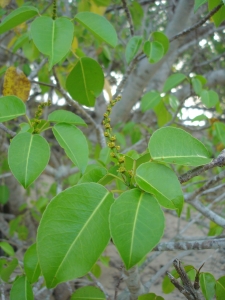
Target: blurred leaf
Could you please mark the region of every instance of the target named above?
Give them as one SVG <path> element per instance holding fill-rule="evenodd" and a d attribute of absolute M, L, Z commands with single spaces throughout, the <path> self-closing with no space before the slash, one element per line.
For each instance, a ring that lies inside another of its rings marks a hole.
<path fill-rule="evenodd" d="M 223 276 L 219 278 L 216 283 L 216 299 L 219 300 L 224 300 L 225 290 L 225 276 Z"/>
<path fill-rule="evenodd" d="M 160 93 L 159 92 L 155 92 L 151 91 L 144 94 L 144 95 L 141 99 L 141 108 L 142 112 L 144 112 L 155 107 L 157 105 L 158 105 L 161 99 Z"/>
<path fill-rule="evenodd" d="M 195 0 L 194 12 L 196 12 L 200 6 L 201 6 L 209 0 Z"/>
<path fill-rule="evenodd" d="M 75 114 L 69 111 L 63 110 L 56 110 L 54 111 L 48 115 L 48 120 L 49 122 L 62 123 L 75 124 L 73 125 L 87 126 L 87 125 L 82 118 Z"/>
<path fill-rule="evenodd" d="M 14 256 L 15 253 L 13 248 L 9 243 L 5 242 L 0 242 L 0 248 L 2 248 L 4 252 L 10 256 Z"/>
<path fill-rule="evenodd" d="M 212 19 L 214 23 L 216 26 L 217 28 L 225 19 L 225 6 L 223 5 L 219 10 L 219 11 L 212 16 Z M 214 8 L 220 4 L 221 4 L 221 1 L 219 0 L 208 0 L 208 10 L 210 11 L 214 9 L 212 8 Z"/>
<path fill-rule="evenodd" d="M 12 66 L 7 69 L 7 70 L 4 77 L 3 90 L 3 95 L 5 96 L 12 95 L 16 96 L 25 102 L 27 101 L 30 92 L 31 86 L 30 82 L 23 72 L 19 70 Z"/>
<path fill-rule="evenodd" d="M 11 275 L 15 269 L 18 265 L 18 261 L 15 257 L 13 260 L 7 263 L 6 267 L 3 267 L 2 271 L 1 269 L 1 274 L 0 274 L 3 281 L 8 282 L 9 280 Z"/>
<path fill-rule="evenodd" d="M 80 288 L 75 291 L 72 295 L 70 300 L 102 300 L 106 300 L 106 298 L 103 292 L 99 289 L 95 287 L 91 286 L 87 286 Z"/>
<path fill-rule="evenodd" d="M 160 32 L 153 32 L 152 35 L 153 40 L 160 43 L 163 47 L 164 51 L 163 55 L 164 55 L 168 52 L 169 46 L 169 40 L 168 38 L 164 33 Z"/>
<path fill-rule="evenodd" d="M 3 122 L 14 119 L 20 116 L 25 115 L 26 111 L 26 109 L 24 103 L 23 104 L 22 100 L 15 96 L 3 96 L 5 97 L 0 97 L 0 122 Z"/>
<path fill-rule="evenodd" d="M 219 99 L 218 95 L 215 91 L 211 90 L 207 91 L 208 90 L 202 90 L 200 97 L 201 97 L 201 100 L 203 103 L 207 108 L 211 108 L 215 106 L 219 101 Z"/>
<path fill-rule="evenodd" d="M 200 286 L 203 294 L 206 300 L 210 300 L 214 299 L 215 293 L 216 281 L 214 277 L 211 273 L 206 273 L 202 272 L 204 273 L 200 273 Z"/>
<path fill-rule="evenodd" d="M 9 193 L 9 189 L 7 185 L 1 185 L 0 188 L 0 204 L 5 205 L 7 202 L 9 197 L 10 191 Z"/>
<path fill-rule="evenodd" d="M 176 87 L 177 86 L 187 78 L 184 74 L 180 73 L 175 73 L 177 74 L 173 74 L 167 78 L 166 82 L 164 83 L 163 92 L 165 92 L 165 93 L 171 90 L 171 89 Z"/>
<path fill-rule="evenodd" d="M 128 42 L 127 47 L 126 45 L 125 55 L 126 61 L 129 65 L 137 53 L 141 45 L 142 41 L 142 36 L 133 36 Z"/>

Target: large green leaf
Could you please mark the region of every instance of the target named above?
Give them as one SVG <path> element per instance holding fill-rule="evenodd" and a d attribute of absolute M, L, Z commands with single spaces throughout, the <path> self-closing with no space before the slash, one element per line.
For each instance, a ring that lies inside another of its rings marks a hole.
<path fill-rule="evenodd" d="M 29 247 L 25 253 L 24 258 L 24 269 L 28 280 L 31 284 L 36 282 L 37 281 L 39 277 L 41 272 L 40 267 L 38 260 L 37 252 L 36 247 L 36 243 Z"/>
<path fill-rule="evenodd" d="M 136 171 L 136 180 L 141 189 L 154 195 L 158 201 L 160 205 L 161 205 L 169 209 L 177 209 L 179 216 L 182 210 L 183 204 L 183 195 L 181 187 L 177 177 L 173 171 L 168 167 L 164 165 L 155 163 L 148 162 L 139 166 Z"/>
<path fill-rule="evenodd" d="M 125 55 L 126 61 L 129 65 L 137 53 L 139 49 L 142 42 L 142 36 L 133 36 L 128 42 L 127 47 L 126 45 Z"/>
<path fill-rule="evenodd" d="M 214 299 L 215 293 L 216 281 L 214 277 L 211 273 L 201 273 L 200 276 L 200 286 L 203 294 L 206 300 L 210 300 Z"/>
<path fill-rule="evenodd" d="M 39 51 L 48 56 L 49 56 L 49 70 L 57 63 L 67 54 L 70 49 L 73 39 L 74 26 L 69 19 L 65 17 L 61 17 L 54 20 L 50 17 L 44 16 L 35 19 L 31 25 L 31 35 L 35 44 Z"/>
<path fill-rule="evenodd" d="M 155 131 L 150 139 L 148 147 L 152 158 L 155 160 L 160 161 L 166 163 L 178 164 L 190 166 L 197 166 L 206 164 L 211 161 L 208 151 L 204 145 L 198 140 L 185 131 L 184 130 L 172 127 L 166 127 Z"/>
<path fill-rule="evenodd" d="M 26 109 L 25 105 L 22 100 L 15 96 L 2 96 L 4 97 L 0 97 L 0 122 L 4 122 L 18 117 L 22 115 L 25 115 L 26 111 Z"/>
<path fill-rule="evenodd" d="M 172 75 L 168 77 L 165 83 L 163 88 L 163 92 L 165 92 L 165 93 L 169 91 L 173 88 L 177 86 L 186 79 L 186 76 L 184 74 L 180 73 L 175 73 L 177 74 L 172 74 Z"/>
<path fill-rule="evenodd" d="M 10 292 L 10 300 L 33 300 L 34 298 L 32 288 L 25 275 L 21 277 L 17 278 L 15 282 L 13 283 L 12 288 Z"/>
<path fill-rule="evenodd" d="M 99 96 L 103 89 L 104 85 L 104 75 L 102 70 L 99 64 L 94 60 L 90 58 L 86 57 L 81 57 L 77 62 L 67 78 L 66 82 L 66 86 L 68 91 L 74 100 L 78 101 L 81 104 L 90 107 L 95 105 L 95 100 L 97 96 Z"/>
<path fill-rule="evenodd" d="M 38 14 L 38 10 L 36 7 L 30 6 L 21 6 L 21 7 L 14 10 L 4 19 L 0 25 L 0 34 L 1 34 L 19 25 L 33 17 L 37 15 Z"/>
<path fill-rule="evenodd" d="M 159 92 L 149 91 L 151 92 L 148 92 L 142 97 L 141 102 L 141 108 L 142 112 L 144 112 L 155 107 L 157 105 L 158 105 L 161 99 L 160 93 Z"/>
<path fill-rule="evenodd" d="M 75 291 L 75 293 L 73 293 L 70 300 L 105 300 L 106 298 L 103 292 L 97 288 L 92 286 L 86 286 L 81 288 L 80 288 Z"/>
<path fill-rule="evenodd" d="M 67 155 L 76 166 L 80 169 L 83 174 L 85 170 L 88 162 L 88 146 L 86 138 L 80 129 L 76 128 L 74 125 L 63 123 L 58 123 L 52 129 L 55 137 L 60 145 L 65 151 Z"/>
<path fill-rule="evenodd" d="M 151 195 L 143 192 L 138 189 L 133 189 L 123 193 L 114 203 L 111 208 L 109 221 L 110 225 L 111 234 L 116 247 L 118 250 L 127 269 L 129 269 L 136 264 L 149 252 L 155 247 L 162 237 L 164 229 L 164 215 L 156 199 Z"/>
<path fill-rule="evenodd" d="M 63 110 L 57 110 L 55 111 L 54 111 L 48 115 L 48 121 L 50 122 L 63 123 L 67 123 L 77 125 L 87 126 L 83 119 L 77 115 L 69 111 Z"/>
<path fill-rule="evenodd" d="M 43 171 L 48 163 L 50 156 L 50 148 L 46 140 L 42 136 L 38 135 L 32 135 L 31 133 L 25 132 L 26 133 L 21 133 L 14 137 L 11 142 L 8 153 L 8 160 L 9 166 L 13 174 L 23 187 L 26 188 L 39 177 L 39 176 Z"/>
<path fill-rule="evenodd" d="M 109 242 L 110 236 L 108 216 L 110 207 L 113 202 L 113 198 L 110 192 L 102 186 L 96 183 L 85 183 L 77 185 L 62 192 L 55 197 L 46 208 L 39 226 L 37 237 L 37 248 L 40 266 L 48 288 L 54 287 L 59 283 L 85 275 L 93 266 Z"/>
<path fill-rule="evenodd" d="M 117 46 L 117 34 L 114 28 L 108 20 L 104 17 L 94 13 L 90 12 L 79 12 L 75 17 L 75 19 L 93 33 L 96 37 L 105 42 L 113 47 Z"/>

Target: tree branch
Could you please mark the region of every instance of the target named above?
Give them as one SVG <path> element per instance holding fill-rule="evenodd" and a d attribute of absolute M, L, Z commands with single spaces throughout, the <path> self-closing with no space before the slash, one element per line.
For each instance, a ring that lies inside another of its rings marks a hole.
<path fill-rule="evenodd" d="M 11 130 L 6 127 L 1 123 L 0 124 L 0 129 L 1 129 L 7 133 L 12 137 L 16 136 L 16 132 L 11 131 Z"/>
<path fill-rule="evenodd" d="M 129 22 L 129 27 L 131 35 L 132 37 L 134 34 L 134 28 L 132 18 L 129 10 L 127 6 L 126 0 L 122 0 L 123 7 L 125 11 L 127 18 L 128 24 Z"/>

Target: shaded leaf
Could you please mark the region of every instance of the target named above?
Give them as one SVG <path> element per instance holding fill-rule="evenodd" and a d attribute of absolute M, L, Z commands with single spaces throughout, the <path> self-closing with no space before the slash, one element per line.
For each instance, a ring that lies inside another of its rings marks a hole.
<path fill-rule="evenodd" d="M 89 30 L 99 39 L 114 47 L 117 45 L 117 34 L 114 28 L 108 20 L 104 17 L 94 13 L 85 11 L 87 12 L 82 12 L 78 13 L 75 17 L 75 19 Z"/>
<path fill-rule="evenodd" d="M 212 16 L 212 19 L 214 23 L 216 26 L 217 28 L 225 19 L 225 6 L 223 5 L 219 10 L 219 11 Z M 209 11 L 213 10 L 213 8 L 214 8 L 220 4 L 221 4 L 221 1 L 219 0 L 208 0 L 208 7 Z"/>
<path fill-rule="evenodd" d="M 15 177 L 24 188 L 26 188 L 33 182 L 38 178 L 45 168 L 48 163 L 50 156 L 50 148 L 46 140 L 42 136 L 38 135 L 33 135 L 27 132 L 19 134 L 13 138 L 10 144 L 8 154 L 8 160 L 9 166 L 12 172 Z"/>
<path fill-rule="evenodd" d="M 16 96 L 25 102 L 27 101 L 30 92 L 31 86 L 30 82 L 23 72 L 17 69 L 13 66 L 12 66 L 7 69 L 7 70 L 4 77 L 3 90 L 3 95 L 5 96 L 12 95 Z"/>
<path fill-rule="evenodd" d="M 48 56 L 49 56 L 49 70 L 65 56 L 69 52 L 73 39 L 74 26 L 70 20 L 65 17 L 61 17 L 54 20 L 50 17 L 44 16 L 35 19 L 31 25 L 31 35 L 35 44 L 39 51 Z"/>
<path fill-rule="evenodd" d="M 225 276 L 223 276 L 219 278 L 216 283 L 216 299 L 219 300 L 224 300 L 225 290 Z"/>
<path fill-rule="evenodd" d="M 201 94 L 200 97 L 201 95 L 201 100 L 205 105 L 207 108 L 211 108 L 215 106 L 219 101 L 219 99 L 218 95 L 215 91 L 211 90 L 207 91 L 208 90 L 202 90 Z"/>
<path fill-rule="evenodd" d="M 5 242 L 0 242 L 0 249 L 1 247 L 3 251 L 10 256 L 14 256 L 15 252 L 14 254 L 14 250 L 13 248 L 9 243 Z"/>
<path fill-rule="evenodd" d="M 2 204 L 3 205 L 7 203 L 9 196 L 10 192 L 9 194 L 9 189 L 7 185 L 1 185 L 0 188 L 0 204 Z"/>
<path fill-rule="evenodd" d="M 12 288 L 10 292 L 10 300 L 34 300 L 34 296 L 33 293 L 32 288 L 25 275 L 21 277 L 17 278 L 14 282 L 12 286 Z"/>
<path fill-rule="evenodd" d="M 153 32 L 152 35 L 152 39 L 153 37 L 154 41 L 159 42 L 163 47 L 164 51 L 163 55 L 164 55 L 168 52 L 169 46 L 169 40 L 167 36 L 164 33 L 160 32 Z"/>
<path fill-rule="evenodd" d="M 18 265 L 18 261 L 15 257 L 13 260 L 8 263 L 6 267 L 5 267 L 1 270 L 1 274 L 0 274 L 3 281 L 8 282 L 10 278 L 11 275 Z"/>
<path fill-rule="evenodd" d="M 97 288 L 92 286 L 87 286 L 80 288 L 75 291 L 72 295 L 70 300 L 105 300 L 106 298 L 103 292 Z"/>
<path fill-rule="evenodd" d="M 208 151 L 204 145 L 198 140 L 185 131 L 184 130 L 172 127 L 166 127 L 155 131 L 150 139 L 148 147 L 152 158 L 155 160 L 166 163 L 178 164 L 190 166 L 196 166 L 203 165 L 211 161 Z"/>
<path fill-rule="evenodd" d="M 126 191 L 121 195 L 117 199 L 114 203 L 111 208 L 109 220 L 111 234 L 115 245 L 127 269 L 129 269 L 136 264 L 149 252 L 155 247 L 162 237 L 164 229 L 164 215 L 156 199 L 151 195 L 143 192 L 138 189 L 131 189 L 133 190 Z"/>
<path fill-rule="evenodd" d="M 37 281 L 39 277 L 41 272 L 40 267 L 38 260 L 37 252 L 36 247 L 36 243 L 35 243 L 28 248 L 24 255 L 24 269 L 28 280 L 31 284 L 36 282 Z"/>
<path fill-rule="evenodd" d="M 195 0 L 194 12 L 196 12 L 200 6 L 201 6 L 208 1 L 206 0 Z"/>
<path fill-rule="evenodd" d="M 177 209 L 179 217 L 182 210 L 184 200 L 183 199 L 183 195 L 181 187 L 177 177 L 175 173 L 169 168 L 164 165 L 150 162 L 148 162 L 139 166 L 136 171 L 136 175 L 135 179 L 140 188 L 149 193 L 153 194 L 156 198 L 158 200 L 159 204 L 166 208 L 171 209 Z"/>
<path fill-rule="evenodd" d="M 128 42 L 127 47 L 126 45 L 125 55 L 126 61 L 129 65 L 137 53 L 141 45 L 142 41 L 142 36 L 133 36 Z"/>
<path fill-rule="evenodd" d="M 74 125 L 63 123 L 58 123 L 52 128 L 54 135 L 58 142 L 61 147 L 65 150 L 66 154 L 76 166 L 80 169 L 83 174 L 85 170 L 88 162 L 88 146 L 86 138 L 80 129 L 76 128 Z"/>
<path fill-rule="evenodd" d="M 147 293 L 149 294 L 144 294 L 138 297 L 138 300 L 164 300 L 164 298 L 160 296 L 155 295 L 157 294 L 151 293 Z"/>
<path fill-rule="evenodd" d="M 104 75 L 102 70 L 99 64 L 94 60 L 90 58 L 86 57 L 81 57 L 77 62 L 67 78 L 66 82 L 66 86 L 68 91 L 74 100 L 78 101 L 81 104 L 90 107 L 95 105 L 95 100 L 97 96 L 99 96 L 103 89 L 104 85 Z"/>
<path fill-rule="evenodd" d="M 39 226 L 37 238 L 37 248 L 40 266 L 48 288 L 56 286 L 58 283 L 73 279 L 85 275 L 93 266 L 109 242 L 110 236 L 108 220 L 109 210 L 113 200 L 111 193 L 101 185 L 94 183 L 84 183 L 75 186 L 64 191 L 57 195 L 50 203 L 47 207 L 44 213 Z"/>

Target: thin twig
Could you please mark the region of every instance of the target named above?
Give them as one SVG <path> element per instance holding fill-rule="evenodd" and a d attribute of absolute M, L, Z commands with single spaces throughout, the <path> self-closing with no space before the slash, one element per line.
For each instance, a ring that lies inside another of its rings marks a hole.
<path fill-rule="evenodd" d="M 88 274 L 91 278 L 95 284 L 95 285 L 99 287 L 105 295 L 108 300 L 110 300 L 110 297 L 106 291 L 103 286 L 91 272 L 88 273 Z"/>
<path fill-rule="evenodd" d="M 132 36 L 134 36 L 134 27 L 132 18 L 126 2 L 126 0 L 122 0 L 123 7 L 125 11 L 127 18 L 128 24 L 129 22 L 129 27 L 131 35 Z"/>
<path fill-rule="evenodd" d="M 6 127 L 1 123 L 0 124 L 0 129 L 1 129 L 7 133 L 12 137 L 16 136 L 16 132 L 14 132 Z"/>

